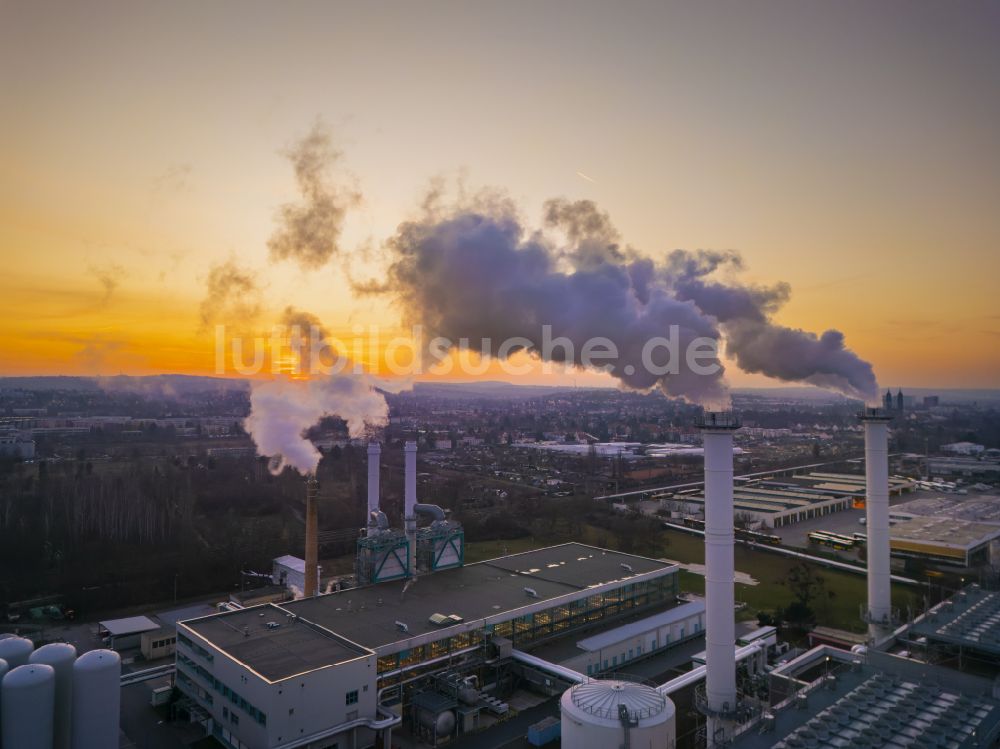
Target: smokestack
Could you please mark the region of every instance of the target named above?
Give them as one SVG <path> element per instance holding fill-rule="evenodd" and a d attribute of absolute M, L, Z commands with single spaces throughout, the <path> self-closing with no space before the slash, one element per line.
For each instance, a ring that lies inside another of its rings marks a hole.
<path fill-rule="evenodd" d="M 318 592 L 318 519 L 317 512 L 318 482 L 314 477 L 310 477 L 306 483 L 305 533 L 304 596 L 308 598 L 316 596 Z"/>
<path fill-rule="evenodd" d="M 732 412 L 705 412 L 699 426 L 703 436 L 705 488 L 706 642 L 706 704 L 703 709 L 707 716 L 708 747 L 725 744 L 732 734 L 737 705 L 735 646 L 734 567 L 733 439 L 733 434 L 741 424 Z"/>
<path fill-rule="evenodd" d="M 868 609 L 866 618 L 869 624 L 869 635 L 877 641 L 892 630 L 891 606 L 890 550 L 888 476 L 888 423 L 891 419 L 887 412 L 878 408 L 865 408 L 859 416 L 864 426 L 865 439 L 867 558 L 867 575 Z"/>
<path fill-rule="evenodd" d="M 416 491 L 416 482 L 417 446 L 415 441 L 407 441 L 404 448 L 405 456 L 404 499 L 404 525 L 408 546 L 408 572 L 411 577 L 416 577 L 415 557 L 416 545 L 416 521 L 415 506 L 417 502 Z"/>
<path fill-rule="evenodd" d="M 372 519 L 374 513 L 380 509 L 380 458 L 381 448 L 378 442 L 373 441 L 368 443 L 368 484 L 367 507 L 367 525 L 372 525 L 374 521 Z"/>

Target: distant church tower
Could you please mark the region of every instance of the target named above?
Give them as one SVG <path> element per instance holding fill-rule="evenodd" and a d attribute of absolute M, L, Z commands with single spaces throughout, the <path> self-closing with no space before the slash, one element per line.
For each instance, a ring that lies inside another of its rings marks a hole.
<path fill-rule="evenodd" d="M 893 403 L 893 397 L 890 390 L 887 390 L 883 400 L 884 400 L 884 409 L 886 412 L 890 412 L 894 410 Z"/>
<path fill-rule="evenodd" d="M 896 397 L 896 409 L 899 413 L 903 412 L 904 401 L 904 397 L 900 388 Z"/>

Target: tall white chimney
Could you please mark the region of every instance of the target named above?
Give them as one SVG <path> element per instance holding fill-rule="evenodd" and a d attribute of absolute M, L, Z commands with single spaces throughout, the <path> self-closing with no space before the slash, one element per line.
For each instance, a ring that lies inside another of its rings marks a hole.
<path fill-rule="evenodd" d="M 366 523 L 368 526 L 372 525 L 372 513 L 380 509 L 380 460 L 381 448 L 378 442 L 373 441 L 368 444 L 367 456 L 368 454 L 368 486 Z"/>
<path fill-rule="evenodd" d="M 408 551 L 407 555 L 408 567 L 408 572 L 411 577 L 416 577 L 415 555 L 416 549 L 416 516 L 414 508 L 417 502 L 417 444 L 413 441 L 407 441 L 404 446 L 405 456 L 404 495 L 404 527 L 407 540 Z"/>
<path fill-rule="evenodd" d="M 859 417 L 864 425 L 865 440 L 867 564 L 868 619 L 870 636 L 877 641 L 892 631 L 888 472 L 888 422 L 892 419 L 884 410 L 876 408 L 865 408 Z"/>
<path fill-rule="evenodd" d="M 708 747 L 723 745 L 732 735 L 737 704 L 735 645 L 734 568 L 733 435 L 740 425 L 732 412 L 705 412 L 699 426 L 703 436 L 705 486 L 706 643 L 706 703 L 704 711 L 707 715 Z"/>

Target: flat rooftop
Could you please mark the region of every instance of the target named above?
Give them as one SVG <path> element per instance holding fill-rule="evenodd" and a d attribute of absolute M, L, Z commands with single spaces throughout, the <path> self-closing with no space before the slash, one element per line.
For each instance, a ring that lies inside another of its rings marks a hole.
<path fill-rule="evenodd" d="M 768 729 L 760 722 L 737 737 L 732 745 L 737 749 L 845 749 L 849 747 L 936 747 L 958 749 L 992 745 L 1000 732 L 1000 704 L 988 697 L 990 682 L 955 674 L 939 667 L 881 654 L 855 669 L 838 664 L 827 667 L 834 677 L 827 681 L 822 670 L 812 674 L 818 678 L 800 692 L 806 695 L 805 709 L 796 708 L 793 701 L 782 707 L 772 708 L 773 723 Z M 812 668 L 823 668 L 822 660 Z"/>
<path fill-rule="evenodd" d="M 192 630 L 269 681 L 276 681 L 319 668 L 355 659 L 372 653 L 364 649 L 293 617 L 276 605 L 268 604 L 219 614 L 183 622 Z M 268 622 L 279 626 L 269 627 Z"/>
<path fill-rule="evenodd" d="M 440 571 L 421 577 L 408 587 L 403 579 L 281 604 L 282 607 L 366 647 L 376 649 L 423 634 L 445 629 L 429 623 L 433 614 L 457 615 L 467 622 L 501 614 L 637 575 L 675 568 L 669 563 L 575 543 L 568 543 Z M 405 633 L 396 625 L 397 620 L 408 625 Z M 530 596 L 524 588 L 532 588 L 538 596 Z"/>
<path fill-rule="evenodd" d="M 931 640 L 985 652 L 1000 657 L 1000 593 L 987 591 L 974 584 L 957 594 L 933 607 L 929 612 L 914 623 L 911 628 L 911 637 L 924 636 Z"/>
<path fill-rule="evenodd" d="M 915 515 L 943 517 L 975 522 L 1000 525 L 1000 496 L 992 495 L 941 495 L 931 492 L 917 492 L 914 499 L 893 506 L 893 510 Z"/>
<path fill-rule="evenodd" d="M 944 517 L 932 517 L 922 516 L 896 523 L 890 530 L 890 539 L 894 549 L 901 542 L 910 541 L 956 549 L 970 549 L 983 545 L 1000 536 L 1000 527 L 994 525 L 975 523 Z M 900 508 L 894 507 L 894 512 Z"/>
<path fill-rule="evenodd" d="M 412 584 L 400 580 L 336 592 L 307 599 L 261 606 L 184 622 L 198 634 L 267 678 L 303 666 L 318 667 L 356 656 L 350 649 L 350 642 L 375 651 L 394 652 L 393 643 L 403 647 L 412 638 L 436 631 L 447 637 L 448 626 L 437 626 L 428 621 L 433 614 L 458 615 L 465 623 L 514 612 L 607 583 L 612 583 L 648 573 L 668 574 L 677 567 L 666 562 L 575 543 L 568 543 L 444 570 L 420 577 Z M 298 615 L 299 622 L 289 626 L 285 614 Z M 250 625 L 252 645 L 243 634 L 243 625 Z M 337 636 L 328 643 L 323 640 L 323 629 Z M 281 622 L 281 627 L 269 629 L 264 625 L 269 621 Z M 286 633 L 307 630 L 296 639 Z M 310 630 L 302 620 L 319 626 Z M 529 595 L 524 588 L 531 588 L 536 595 Z M 406 624 L 405 633 L 396 623 Z"/>

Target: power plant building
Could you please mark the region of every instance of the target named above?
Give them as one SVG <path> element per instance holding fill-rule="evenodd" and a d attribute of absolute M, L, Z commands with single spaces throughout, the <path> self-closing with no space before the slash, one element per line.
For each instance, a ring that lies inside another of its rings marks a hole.
<path fill-rule="evenodd" d="M 400 713 L 410 707 L 404 686 L 416 676 L 454 667 L 461 659 L 482 684 L 513 649 L 550 641 L 602 623 L 675 605 L 678 591 L 678 567 L 656 560 L 570 543 L 448 569 L 412 581 L 397 580 L 294 601 L 227 612 L 178 623 L 177 684 L 208 731 L 232 747 L 340 746 L 372 743 L 375 733 L 399 724 L 399 714 L 380 706 L 377 697 L 399 704 Z"/>

